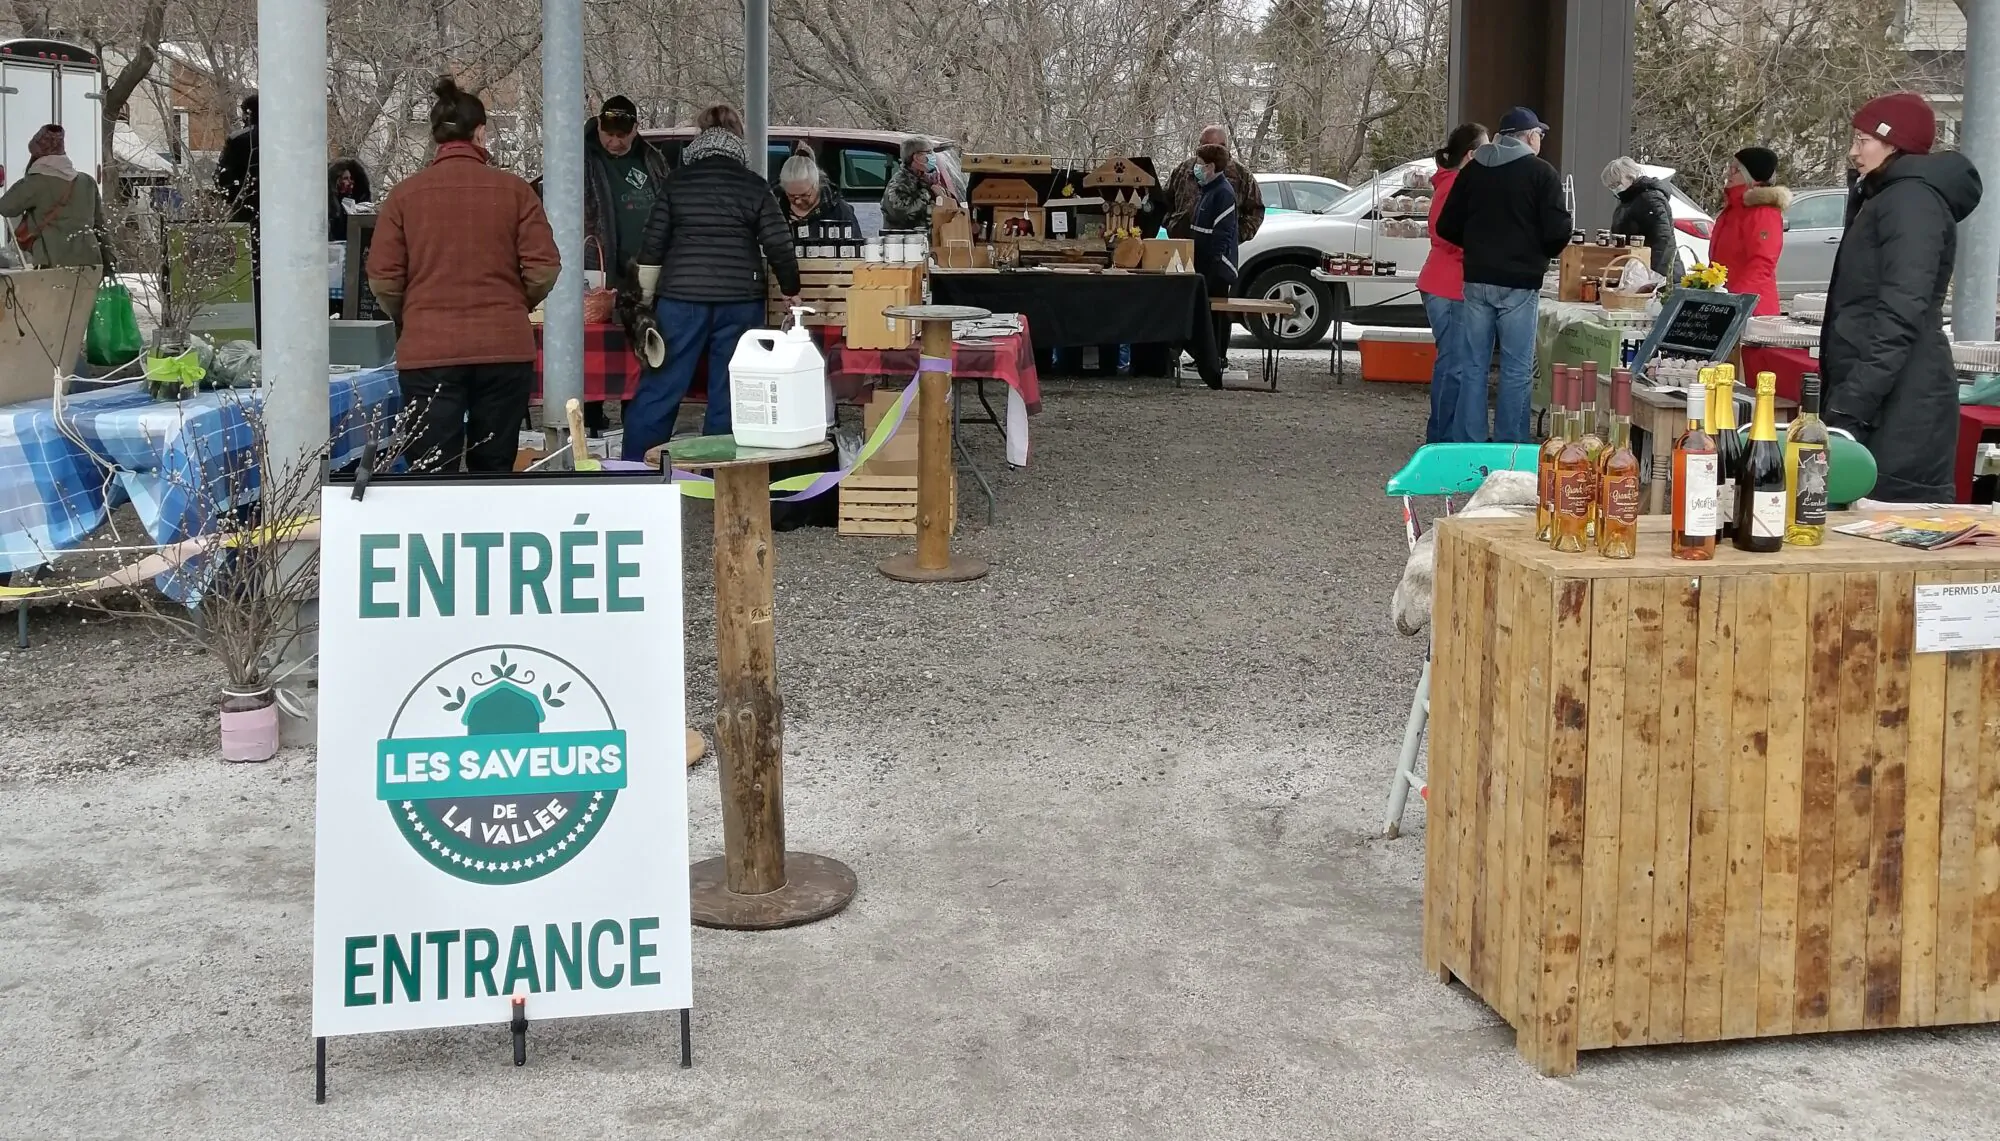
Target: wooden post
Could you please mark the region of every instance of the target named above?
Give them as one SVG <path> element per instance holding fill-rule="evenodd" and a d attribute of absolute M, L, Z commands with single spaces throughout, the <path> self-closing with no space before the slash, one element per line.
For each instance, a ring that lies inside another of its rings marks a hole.
<path fill-rule="evenodd" d="M 717 614 L 718 701 L 716 730 L 719 753 L 727 890 L 740 894 L 766 894 L 784 886 L 784 849 L 782 737 L 782 700 L 777 689 L 773 616 L 774 582 L 767 465 L 747 465 L 716 469 L 714 565 Z"/>
<path fill-rule="evenodd" d="M 916 321 L 921 329 L 921 368 L 918 381 L 919 467 L 917 543 L 916 553 L 895 556 L 880 563 L 877 570 L 893 580 L 915 583 L 958 582 L 984 578 L 989 568 L 984 561 L 951 553 L 951 529 L 957 506 L 953 481 L 952 353 L 954 321 L 989 317 L 989 311 L 966 306 L 894 306 L 883 311 L 886 318 Z"/>
<path fill-rule="evenodd" d="M 924 371 L 919 379 L 919 407 L 920 415 L 918 513 L 916 566 L 923 571 L 947 571 L 951 562 L 951 524 L 956 508 L 952 477 L 951 373 Z M 924 321 L 921 336 L 922 357 L 950 362 L 952 355 L 952 323 L 948 321 Z"/>
<path fill-rule="evenodd" d="M 716 733 L 725 854 L 695 863 L 691 869 L 691 919 L 696 925 L 739 930 L 773 929 L 809 923 L 836 914 L 852 900 L 858 884 L 852 871 L 836 859 L 786 850 L 783 793 L 783 704 L 777 684 L 774 614 L 774 556 L 769 499 L 770 463 L 828 454 L 833 448 L 826 442 L 794 450 L 739 449 L 727 436 L 686 441 L 691 466 L 710 468 L 715 479 L 714 558 L 718 679 Z M 699 739 L 691 734 L 690 757 Z"/>

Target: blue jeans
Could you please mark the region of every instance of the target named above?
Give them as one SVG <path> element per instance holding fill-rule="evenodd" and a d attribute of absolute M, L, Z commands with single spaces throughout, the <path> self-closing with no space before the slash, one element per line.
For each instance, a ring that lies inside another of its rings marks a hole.
<path fill-rule="evenodd" d="M 1531 443 L 1531 407 L 1538 325 L 1538 291 L 1467 282 L 1463 314 L 1463 369 L 1454 428 L 1456 439 L 1462 442 L 1487 442 L 1488 387 L 1486 380 L 1492 362 L 1497 335 L 1500 358 L 1500 386 L 1490 439 L 1496 442 Z"/>
<path fill-rule="evenodd" d="M 765 323 L 765 302 L 755 301 L 708 304 L 661 298 L 655 304 L 655 316 L 667 349 L 662 368 L 644 370 L 636 395 L 624 407 L 622 457 L 627 460 L 642 461 L 647 450 L 670 439 L 682 403 L 692 383 L 696 367 L 705 351 L 708 359 L 707 400 L 702 435 L 722 435 L 731 432 L 729 365 L 742 334 Z"/>
<path fill-rule="evenodd" d="M 1464 302 L 1422 292 L 1422 300 L 1433 336 L 1436 352 L 1430 395 L 1431 404 L 1425 439 L 1426 443 L 1450 442 L 1455 439 L 1453 430 L 1464 372 L 1463 358 L 1465 354 L 1463 322 Z"/>

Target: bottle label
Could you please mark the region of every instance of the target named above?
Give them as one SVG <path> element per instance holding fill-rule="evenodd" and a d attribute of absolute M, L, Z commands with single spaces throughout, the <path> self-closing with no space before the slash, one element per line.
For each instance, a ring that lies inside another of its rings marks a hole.
<path fill-rule="evenodd" d="M 1801 447 L 1798 454 L 1797 489 L 1795 519 L 1798 524 L 1809 526 L 1824 526 L 1828 511 L 1828 487 L 1830 471 L 1828 455 L 1824 449 Z"/>
<path fill-rule="evenodd" d="M 1676 492 L 1682 496 L 1682 533 L 1694 537 L 1714 536 L 1718 531 L 1718 457 L 1713 454 L 1690 454 L 1684 456 L 1684 486 Z"/>
<path fill-rule="evenodd" d="M 1719 520 L 1722 526 L 1731 526 L 1735 523 L 1736 483 L 1734 479 L 1719 481 L 1717 488 L 1717 511 Z"/>
<path fill-rule="evenodd" d="M 1593 497 L 1594 480 L 1589 472 L 1564 473 L 1559 478 L 1557 511 L 1563 516 L 1573 519 L 1587 519 L 1590 514 Z"/>
<path fill-rule="evenodd" d="M 1782 490 L 1753 492 L 1751 506 L 1752 518 L 1746 522 L 1752 537 L 1760 538 L 1783 539 L 1785 518 L 1784 494 Z"/>
<path fill-rule="evenodd" d="M 1640 485 L 1637 475 L 1608 480 L 1605 486 L 1604 499 L 1606 506 L 1606 514 L 1609 519 L 1625 525 L 1636 525 L 1640 514 Z"/>

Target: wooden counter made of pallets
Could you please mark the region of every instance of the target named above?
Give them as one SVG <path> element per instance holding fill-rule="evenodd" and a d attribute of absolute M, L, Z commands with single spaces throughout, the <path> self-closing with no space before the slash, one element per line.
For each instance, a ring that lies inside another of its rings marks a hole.
<path fill-rule="evenodd" d="M 1515 1027 L 1519 1052 L 1549 1075 L 1573 1073 L 1579 1049 L 2000 1021 L 2000 652 L 1913 653 L 1918 584 L 2000 581 L 2000 552 L 1967 548 L 1927 553 L 1830 533 L 1824 546 L 1751 556 L 1725 546 L 1709 564 L 1671 560 L 1663 519 L 1642 519 L 1641 556 L 1629 562 L 1555 553 L 1532 538 L 1532 521 L 1470 518 L 1441 524 L 1436 565 L 1423 950 L 1427 969 L 1462 982 Z"/>

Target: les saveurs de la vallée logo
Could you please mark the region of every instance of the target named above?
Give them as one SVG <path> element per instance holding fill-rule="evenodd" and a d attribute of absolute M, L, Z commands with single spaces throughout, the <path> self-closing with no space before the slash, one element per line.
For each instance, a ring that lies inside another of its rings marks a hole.
<path fill-rule="evenodd" d="M 628 778 L 628 743 L 603 695 L 575 666 L 553 654 L 523 645 L 497 645 L 468 650 L 436 666 L 406 695 L 376 749 L 377 798 L 386 804 L 406 842 L 433 866 L 465 882 L 488 885 L 521 884 L 551 873 L 579 855 L 600 832 Z"/>

